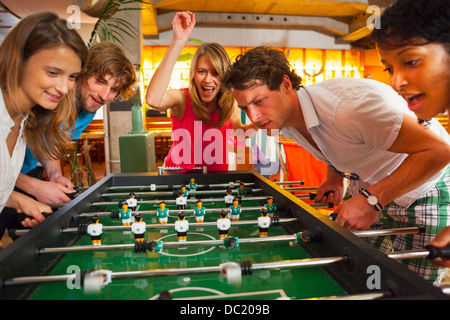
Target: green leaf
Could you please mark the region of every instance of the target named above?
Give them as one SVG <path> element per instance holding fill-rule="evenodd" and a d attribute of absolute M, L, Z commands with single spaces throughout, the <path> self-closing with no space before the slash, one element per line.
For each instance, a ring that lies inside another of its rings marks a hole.
<path fill-rule="evenodd" d="M 189 40 L 197 44 L 201 44 L 200 45 L 204 43 L 202 40 L 194 38 L 190 38 Z"/>
<path fill-rule="evenodd" d="M 187 54 L 180 55 L 177 60 L 178 61 L 182 62 L 184 61 L 188 61 L 192 59 L 193 55 L 190 53 L 185 53 Z"/>
<path fill-rule="evenodd" d="M 143 8 L 127 8 L 121 6 L 133 3 L 150 4 L 153 3 L 141 0 L 110 0 L 94 26 L 88 45 L 91 46 L 97 42 L 97 40 L 103 41 L 106 40 L 122 43 L 119 38 L 124 38 L 124 34 L 132 38 L 136 36 L 138 30 L 128 21 L 122 18 L 114 17 L 114 14 L 120 11 L 141 10 Z M 114 12 L 112 16 L 110 12 Z"/>

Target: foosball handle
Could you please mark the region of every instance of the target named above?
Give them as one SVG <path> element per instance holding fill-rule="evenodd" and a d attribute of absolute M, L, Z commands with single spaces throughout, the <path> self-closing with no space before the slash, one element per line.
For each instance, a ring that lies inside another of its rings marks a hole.
<path fill-rule="evenodd" d="M 72 193 L 66 193 L 67 196 L 72 200 L 76 197 L 77 193 L 76 191 Z"/>
<path fill-rule="evenodd" d="M 334 221 L 335 221 L 338 215 L 337 213 L 331 213 L 329 216 L 330 219 Z"/>
<path fill-rule="evenodd" d="M 429 251 L 429 255 L 426 257 L 430 260 L 433 260 L 439 258 L 446 259 L 450 259 L 450 245 L 449 245 L 445 247 L 437 247 L 430 245 L 425 246 L 425 248 Z"/>
<path fill-rule="evenodd" d="M 316 198 L 317 194 L 317 192 L 310 192 L 309 195 L 309 200 L 314 200 Z M 323 196 L 328 197 L 328 195 L 331 193 L 335 193 L 331 190 L 327 191 L 326 194 L 325 192 Z"/>
<path fill-rule="evenodd" d="M 19 223 L 26 219 L 27 218 L 28 218 L 32 219 L 33 217 L 28 215 L 24 213 L 17 213 L 17 220 Z M 41 213 L 46 219 L 50 214 L 51 213 Z"/>

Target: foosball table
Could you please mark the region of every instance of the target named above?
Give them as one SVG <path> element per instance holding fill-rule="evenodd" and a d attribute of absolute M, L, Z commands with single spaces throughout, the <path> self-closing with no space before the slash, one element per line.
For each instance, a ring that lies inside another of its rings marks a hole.
<path fill-rule="evenodd" d="M 17 231 L 16 240 L 0 252 L 0 298 L 5 299 L 196 299 L 203 300 L 226 299 L 324 299 L 329 298 L 352 299 L 449 299 L 447 295 L 408 269 L 400 261 L 412 256 L 426 259 L 431 253 L 426 250 L 385 255 L 367 243 L 366 237 L 421 231 L 417 228 L 353 232 L 343 229 L 313 204 L 307 204 L 312 188 L 302 186 L 293 188 L 295 195 L 280 183 L 275 183 L 252 171 L 219 172 L 111 174 L 80 194 L 33 229 Z M 224 200 L 227 189 L 238 198 L 240 209 L 239 219 L 232 218 L 226 231 L 218 231 L 221 210 L 231 210 Z M 138 204 L 133 209 L 128 223 L 122 221 L 121 214 L 129 209 L 121 207 L 132 192 Z M 187 185 L 193 181 L 198 185 L 187 190 L 185 207 L 178 207 L 176 198 L 182 185 Z M 145 224 L 144 238 L 138 239 L 132 228 L 137 213 Z M 88 235 L 94 216 L 102 226 L 100 236 Z M 196 207 L 200 198 L 204 209 L 203 222 L 196 222 Z M 167 221 L 162 223 L 158 209 L 163 200 L 168 211 Z M 265 234 L 261 232 L 260 217 L 267 214 L 270 222 Z M 184 234 L 175 228 L 179 220 L 187 221 Z M 273 204 L 267 207 L 268 197 L 273 197 Z M 241 183 L 244 187 L 241 193 L 237 191 Z"/>

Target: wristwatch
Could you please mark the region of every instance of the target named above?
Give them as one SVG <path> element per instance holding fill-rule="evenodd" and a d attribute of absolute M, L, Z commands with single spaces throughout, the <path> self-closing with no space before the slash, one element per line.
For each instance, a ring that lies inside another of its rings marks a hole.
<path fill-rule="evenodd" d="M 378 199 L 377 196 L 372 194 L 367 190 L 361 187 L 360 192 L 367 200 L 368 204 L 372 206 L 379 212 L 381 212 L 383 209 L 382 205 L 380 204 Z"/>

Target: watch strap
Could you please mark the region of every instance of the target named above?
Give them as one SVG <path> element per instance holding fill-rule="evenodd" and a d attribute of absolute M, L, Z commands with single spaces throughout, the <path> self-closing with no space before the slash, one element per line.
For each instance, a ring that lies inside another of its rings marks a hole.
<path fill-rule="evenodd" d="M 367 190 L 368 189 L 362 188 L 361 187 L 360 192 L 366 199 L 370 198 L 368 197 L 374 195 Z M 379 212 L 381 212 L 383 210 L 383 206 L 378 202 L 372 206 Z M 369 205 L 371 205 L 370 203 Z"/>

